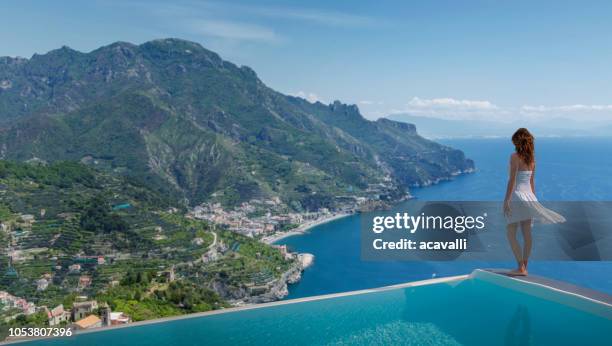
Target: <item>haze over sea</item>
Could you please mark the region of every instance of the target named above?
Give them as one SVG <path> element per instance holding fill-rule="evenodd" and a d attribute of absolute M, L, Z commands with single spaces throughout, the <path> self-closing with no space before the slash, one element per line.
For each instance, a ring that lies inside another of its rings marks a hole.
<path fill-rule="evenodd" d="M 360 215 L 354 215 L 312 228 L 308 234 L 295 236 L 283 239 L 278 243 L 285 244 L 295 251 L 315 254 L 315 264 L 305 271 L 300 282 L 291 286 L 288 298 L 292 298 L 370 288 L 442 276 L 465 274 L 482 267 L 514 267 L 514 262 L 469 262 L 465 261 L 451 262 L 368 262 L 360 260 Z M 536 193 L 541 201 L 612 201 L 612 138 L 537 138 L 536 143 Z M 501 201 L 504 197 L 508 168 L 509 155 L 514 151 L 510 139 L 468 139 L 444 140 L 440 142 L 462 150 L 476 162 L 477 172 L 460 176 L 453 180 L 424 188 L 412 189 L 411 193 L 418 199 L 436 201 Z M 612 262 L 541 262 L 535 261 L 530 264 L 530 273 L 558 279 L 612 294 Z M 534 251 L 547 244 L 534 244 Z"/>

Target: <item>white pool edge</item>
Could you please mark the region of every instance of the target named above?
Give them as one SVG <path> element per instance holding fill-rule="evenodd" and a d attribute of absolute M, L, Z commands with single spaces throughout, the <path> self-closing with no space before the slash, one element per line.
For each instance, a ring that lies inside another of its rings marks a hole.
<path fill-rule="evenodd" d="M 475 269 L 468 277 L 485 281 L 503 287 L 545 300 L 568 306 L 572 308 L 612 320 L 612 304 L 592 298 L 581 293 L 566 289 L 559 288 L 544 284 L 513 277 L 480 269 Z"/>

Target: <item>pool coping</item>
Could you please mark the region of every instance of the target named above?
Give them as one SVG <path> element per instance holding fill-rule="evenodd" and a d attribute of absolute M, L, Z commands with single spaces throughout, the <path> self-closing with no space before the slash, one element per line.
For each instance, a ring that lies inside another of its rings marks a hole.
<path fill-rule="evenodd" d="M 575 285 L 570 283 L 536 275 L 520 276 L 513 276 L 509 274 L 509 270 L 501 269 L 476 269 L 475 271 L 482 270 L 527 283 L 539 285 L 552 289 L 557 290 L 574 295 L 612 307 L 612 295 L 599 291 Z"/>
<path fill-rule="evenodd" d="M 535 275 L 523 276 L 517 276 L 509 275 L 509 270 L 495 269 L 476 269 L 470 275 L 471 278 L 476 278 L 502 287 L 563 305 L 608 319 L 612 321 L 612 298 L 609 294 L 574 285 L 569 283 Z"/>
<path fill-rule="evenodd" d="M 471 274 L 460 275 L 422 280 L 368 289 L 314 296 L 263 303 L 251 304 L 222 309 L 176 316 L 167 317 L 136 322 L 120 325 L 83 330 L 74 331 L 72 336 L 68 337 L 29 337 L 0 342 L 0 345 L 16 344 L 26 342 L 53 339 L 65 339 L 80 335 L 142 326 L 181 320 L 190 319 L 256 309 L 315 301 L 380 292 L 404 288 L 443 283 L 457 283 L 469 278 Z"/>

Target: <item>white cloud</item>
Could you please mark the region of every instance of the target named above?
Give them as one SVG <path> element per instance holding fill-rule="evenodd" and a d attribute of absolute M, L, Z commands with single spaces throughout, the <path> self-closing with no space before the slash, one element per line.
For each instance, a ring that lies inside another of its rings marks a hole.
<path fill-rule="evenodd" d="M 194 33 L 202 35 L 229 39 L 236 40 L 263 41 L 272 42 L 279 41 L 280 37 L 271 29 L 258 25 L 244 23 L 224 20 L 217 20 L 203 19 L 201 20 L 195 20 L 191 21 L 188 27 Z"/>
<path fill-rule="evenodd" d="M 549 112 L 562 112 L 585 111 L 593 111 L 597 112 L 602 111 L 612 111 L 612 105 L 595 105 L 573 104 L 575 105 L 551 106 L 547 106 L 541 105 L 535 106 L 525 105 L 521 107 L 521 110 L 525 112 L 538 112 L 542 113 Z"/>
<path fill-rule="evenodd" d="M 570 105 L 551 106 L 541 105 L 525 105 L 521 106 L 518 112 L 522 117 L 526 118 L 539 120 L 554 119 L 570 119 L 585 122 L 608 123 L 612 121 L 612 105 L 592 104 L 594 105 L 580 104 L 574 104 Z"/>
<path fill-rule="evenodd" d="M 154 15 L 167 27 L 174 28 L 178 25 L 182 27 L 186 34 L 206 36 L 230 40 L 273 42 L 284 41 L 279 33 L 273 29 L 280 26 L 278 22 L 299 20 L 317 25 L 340 27 L 367 27 L 375 25 L 381 25 L 381 21 L 371 17 L 336 11 L 324 10 L 312 7 L 286 6 L 271 6 L 244 4 L 233 4 L 228 2 L 212 1 L 187 2 L 176 4 L 155 1 L 151 2 L 137 0 L 121 3 L 125 6 L 135 7 Z"/>
<path fill-rule="evenodd" d="M 324 11 L 316 9 L 292 7 L 263 7 L 259 5 L 255 6 L 234 6 L 236 8 L 252 14 L 267 17 L 271 17 L 283 19 L 294 19 L 312 22 L 316 24 L 320 24 L 332 26 L 353 27 L 358 27 L 374 25 L 378 22 L 372 18 L 365 16 L 351 14 L 332 11 Z"/>
<path fill-rule="evenodd" d="M 311 92 L 298 91 L 298 92 L 293 94 L 293 96 L 299 97 L 304 99 L 312 103 L 320 102 L 325 103 L 317 94 Z"/>
<path fill-rule="evenodd" d="M 493 109 L 497 109 L 497 106 L 488 101 L 476 100 L 471 100 L 447 98 L 422 99 L 418 97 L 413 97 L 408 103 L 408 107 L 425 108 L 450 109 L 473 109 L 480 110 L 484 109 L 488 110 Z"/>
<path fill-rule="evenodd" d="M 362 100 L 358 102 L 361 105 L 372 105 L 376 103 L 373 101 L 366 100 Z"/>
<path fill-rule="evenodd" d="M 523 121 L 545 121 L 559 119 L 570 119 L 591 122 L 612 121 L 612 105 L 600 104 L 579 104 L 551 106 L 547 105 L 524 105 L 517 107 L 503 107 L 486 100 L 475 100 L 448 98 L 437 98 L 425 99 L 414 97 L 403 107 L 391 109 L 386 114 L 398 114 L 402 113 L 433 118 L 467 120 L 485 120 L 502 122 Z"/>
<path fill-rule="evenodd" d="M 316 24 L 332 26 L 353 27 L 359 27 L 375 25 L 381 25 L 381 21 L 370 17 L 342 12 L 317 9 L 318 8 L 286 6 L 267 6 L 260 4 L 253 5 L 247 4 L 234 4 L 227 2 L 202 1 L 181 5 L 160 4 L 156 5 L 162 9 L 157 11 L 164 14 L 170 11 L 174 14 L 188 15 L 192 15 L 212 14 L 216 16 L 233 17 L 250 17 L 271 18 L 283 20 L 299 20 Z M 140 4 L 144 7 L 151 8 L 151 3 L 148 2 Z"/>
<path fill-rule="evenodd" d="M 413 115 L 446 119 L 461 119 L 472 120 L 498 118 L 502 121 L 506 111 L 488 100 L 476 100 L 448 98 L 436 98 L 426 99 L 417 97 L 413 97 L 404 107 L 392 109 L 388 113 L 393 114 L 404 113 Z"/>

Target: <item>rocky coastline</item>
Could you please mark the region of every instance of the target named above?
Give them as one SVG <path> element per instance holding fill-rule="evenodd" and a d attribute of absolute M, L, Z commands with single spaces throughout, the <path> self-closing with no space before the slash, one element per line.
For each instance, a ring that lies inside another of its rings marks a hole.
<path fill-rule="evenodd" d="M 235 306 L 264 303 L 280 300 L 284 298 L 289 294 L 288 285 L 299 282 L 303 271 L 309 264 L 305 266 L 305 262 L 311 264 L 311 260 L 304 261 L 303 255 L 313 256 L 308 254 L 300 254 L 288 270 L 282 273 L 280 277 L 270 282 L 264 287 L 230 287 L 223 283 L 218 281 L 211 287 L 231 304 Z"/>

